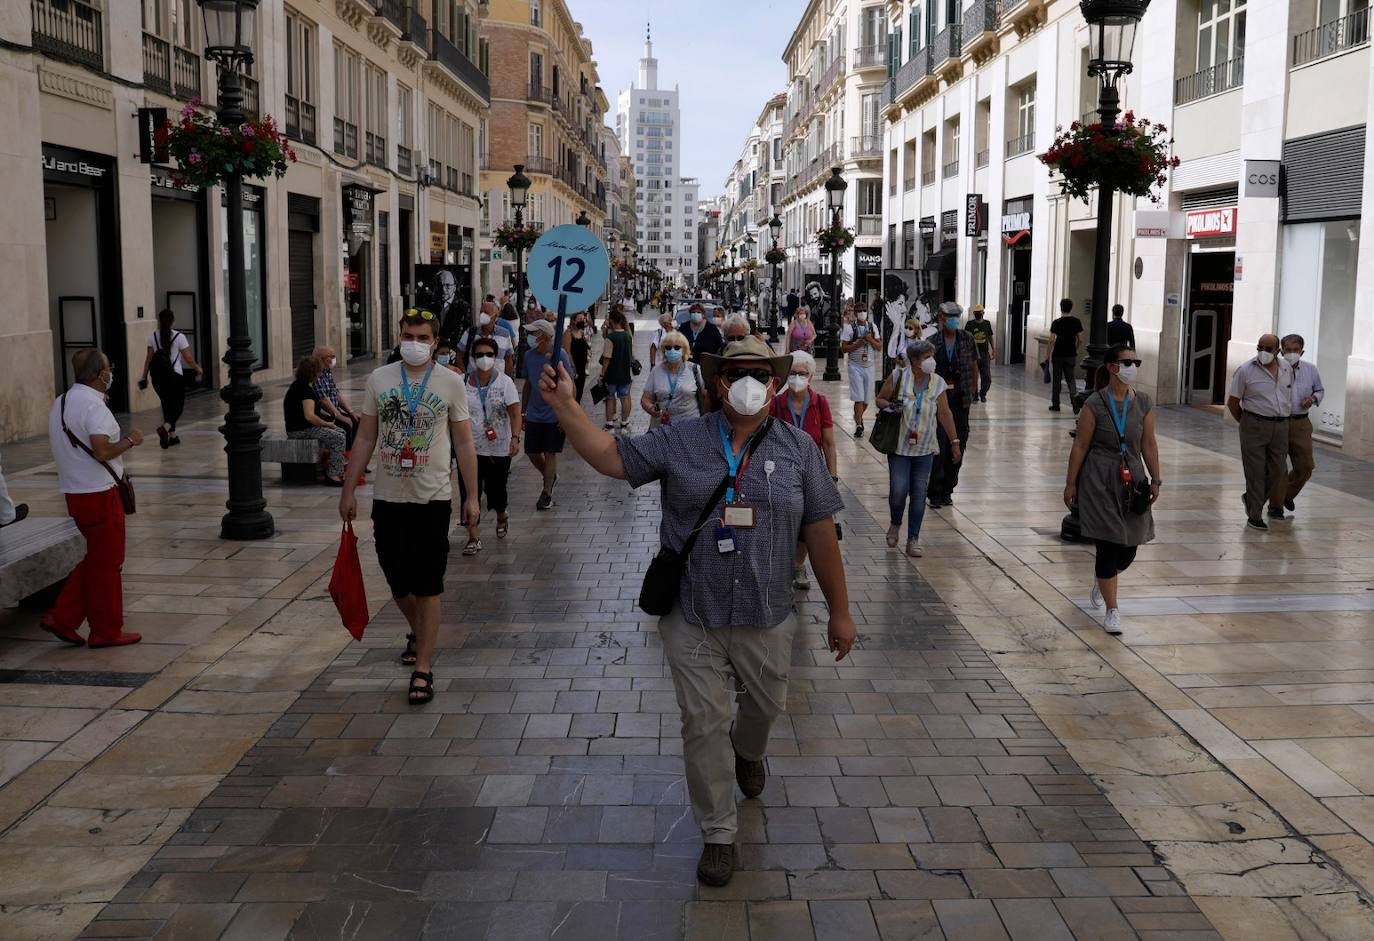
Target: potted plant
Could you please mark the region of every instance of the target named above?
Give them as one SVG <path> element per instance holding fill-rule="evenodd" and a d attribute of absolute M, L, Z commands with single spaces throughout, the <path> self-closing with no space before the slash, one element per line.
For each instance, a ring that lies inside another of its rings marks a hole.
<path fill-rule="evenodd" d="M 778 247 L 769 249 L 764 256 L 765 262 L 771 265 L 780 264 L 784 263 L 787 259 L 787 253 L 785 249 Z"/>
<path fill-rule="evenodd" d="M 1107 185 L 1119 192 L 1159 202 L 1157 187 L 1165 184 L 1167 171 L 1180 165 L 1180 160 L 1171 154 L 1172 140 L 1165 125 L 1138 118 L 1128 110 L 1114 126 L 1108 127 L 1099 122 L 1084 124 L 1075 121 L 1066 129 L 1059 129 L 1054 142 L 1038 159 L 1053 171 L 1059 172 L 1061 191 L 1068 195 L 1088 201 L 1093 186 Z"/>
<path fill-rule="evenodd" d="M 509 222 L 505 222 L 492 234 L 494 244 L 503 249 L 510 251 L 528 252 L 534 245 L 542 233 L 539 227 L 527 225 L 518 228 Z"/>
<path fill-rule="evenodd" d="M 830 224 L 817 230 L 816 235 L 817 244 L 823 254 L 840 254 L 847 250 L 853 245 L 855 238 L 854 231 L 840 224 Z"/>
<path fill-rule="evenodd" d="M 192 184 L 203 188 L 219 184 L 227 177 L 235 174 L 247 178 L 282 177 L 297 156 L 269 114 L 257 120 L 246 120 L 236 126 L 222 123 L 217 115 L 199 110 L 200 98 L 194 98 L 179 111 L 177 122 L 166 120 L 154 133 L 155 142 L 166 149 L 180 166 L 172 175 L 176 185 Z"/>

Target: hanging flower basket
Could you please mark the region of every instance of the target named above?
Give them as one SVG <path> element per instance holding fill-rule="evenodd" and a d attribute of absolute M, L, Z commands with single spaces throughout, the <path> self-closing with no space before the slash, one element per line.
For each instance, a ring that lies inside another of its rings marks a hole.
<path fill-rule="evenodd" d="M 1098 122 L 1088 124 L 1072 123 L 1067 130 L 1060 128 L 1050 148 L 1038 158 L 1050 169 L 1059 173 L 1062 193 L 1088 201 L 1092 186 L 1107 185 L 1122 193 L 1160 201 L 1156 188 L 1165 185 L 1167 171 L 1180 165 L 1180 159 L 1171 155 L 1173 141 L 1164 125 L 1137 118 L 1128 110 L 1114 127 L 1109 128 Z"/>
<path fill-rule="evenodd" d="M 751 258 L 743 261 L 740 265 L 740 271 L 746 273 L 750 273 L 757 269 L 758 263 L 756 260 Z"/>
<path fill-rule="evenodd" d="M 822 252 L 831 254 L 842 253 L 853 245 L 855 238 L 854 231 L 841 225 L 830 225 L 818 229 L 816 233 L 816 242 Z"/>
<path fill-rule="evenodd" d="M 216 115 L 198 110 L 200 98 L 194 98 L 179 111 L 177 122 L 165 121 L 154 133 L 155 142 L 177 160 L 179 166 L 172 179 L 178 185 L 193 184 L 203 188 L 215 185 L 234 174 L 247 178 L 282 177 L 296 160 L 296 154 L 279 130 L 270 114 L 258 120 L 246 120 L 237 126 L 223 124 Z"/>
<path fill-rule="evenodd" d="M 785 249 L 781 248 L 771 248 L 765 253 L 764 258 L 765 262 L 771 265 L 780 264 L 784 263 L 787 259 L 787 253 Z"/>
<path fill-rule="evenodd" d="M 504 223 L 493 233 L 493 241 L 499 247 L 509 251 L 528 252 L 534 245 L 542 233 L 539 227 L 527 225 L 517 229 L 512 223 Z"/>

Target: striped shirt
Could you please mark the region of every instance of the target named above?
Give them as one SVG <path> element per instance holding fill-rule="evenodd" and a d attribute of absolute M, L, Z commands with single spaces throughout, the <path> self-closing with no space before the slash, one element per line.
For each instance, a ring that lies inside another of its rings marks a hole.
<path fill-rule="evenodd" d="M 909 368 L 904 368 L 894 373 L 901 400 L 903 423 L 898 442 L 897 454 L 910 457 L 917 457 L 939 452 L 937 422 L 939 398 L 948 387 L 944 379 L 937 374 L 931 375 L 923 394 L 916 382 L 914 371 Z M 914 430 L 916 437 L 914 443 L 910 437 Z"/>
<path fill-rule="evenodd" d="M 1310 397 L 1314 399 L 1312 407 L 1319 406 L 1324 398 L 1324 389 L 1316 365 L 1302 360 L 1293 366 L 1292 403 L 1293 416 L 1305 416 L 1309 410 L 1303 406 L 1304 400 Z"/>

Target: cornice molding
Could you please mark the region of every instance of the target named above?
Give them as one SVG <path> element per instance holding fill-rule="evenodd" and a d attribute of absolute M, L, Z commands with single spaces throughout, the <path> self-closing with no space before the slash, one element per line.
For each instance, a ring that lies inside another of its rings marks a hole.
<path fill-rule="evenodd" d="M 37 67 L 38 83 L 41 91 L 81 103 L 90 105 L 107 110 L 113 110 L 113 92 L 109 87 L 89 82 L 69 72 L 55 69 L 40 63 Z"/>

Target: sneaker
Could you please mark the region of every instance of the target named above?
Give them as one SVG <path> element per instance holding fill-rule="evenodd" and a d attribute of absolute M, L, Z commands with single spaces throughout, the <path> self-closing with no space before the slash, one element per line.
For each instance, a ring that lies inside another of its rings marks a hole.
<path fill-rule="evenodd" d="M 765 761 L 748 761 L 736 755 L 735 770 L 737 783 L 746 798 L 757 798 L 765 788 L 767 778 Z"/>
<path fill-rule="evenodd" d="M 1099 584 L 1095 576 L 1092 581 L 1090 596 L 1090 606 L 1095 609 L 1102 607 L 1103 600 L 1100 590 Z"/>
<path fill-rule="evenodd" d="M 1267 531 L 1269 528 L 1262 518 L 1252 518 L 1247 520 L 1247 524 L 1250 528 Z"/>
<path fill-rule="evenodd" d="M 794 588 L 800 590 L 810 590 L 811 584 L 808 578 L 805 564 L 794 568 Z"/>
<path fill-rule="evenodd" d="M 1052 412 L 1057 412 L 1061 411 L 1060 406 L 1056 405 L 1052 405 L 1047 409 Z"/>
<path fill-rule="evenodd" d="M 978 400 L 982 403 L 986 403 L 987 401 L 986 396 L 984 395 L 980 395 Z"/>
<path fill-rule="evenodd" d="M 894 548 L 898 545 L 900 528 L 898 524 L 894 524 L 889 527 L 886 534 L 886 545 L 890 548 Z"/>
<path fill-rule="evenodd" d="M 862 439 L 864 432 L 864 425 L 861 423 L 856 425 L 854 436 L 857 439 Z"/>
<path fill-rule="evenodd" d="M 908 557 L 914 558 L 918 558 L 922 557 L 922 551 L 916 539 L 909 539 L 906 544 L 905 552 Z"/>
<path fill-rule="evenodd" d="M 700 881 L 708 886 L 719 887 L 727 885 L 731 880 L 736 866 L 735 855 L 735 848 L 733 844 L 706 844 L 703 849 L 697 869 L 697 876 Z"/>
<path fill-rule="evenodd" d="M 1295 511 L 1295 503 L 1293 499 L 1286 499 L 1283 504 L 1284 508 L 1288 511 L 1291 512 Z"/>
<path fill-rule="evenodd" d="M 1270 506 L 1267 512 L 1270 519 L 1283 520 L 1285 516 L 1283 509 L 1279 507 Z"/>
<path fill-rule="evenodd" d="M 536 503 L 536 511 L 542 511 L 550 509 L 553 504 L 553 501 L 551 495 L 547 493 L 541 493 Z"/>
<path fill-rule="evenodd" d="M 1105 632 L 1111 635 L 1120 635 L 1122 632 L 1122 626 L 1118 608 L 1112 608 L 1107 610 L 1103 625 Z"/>

